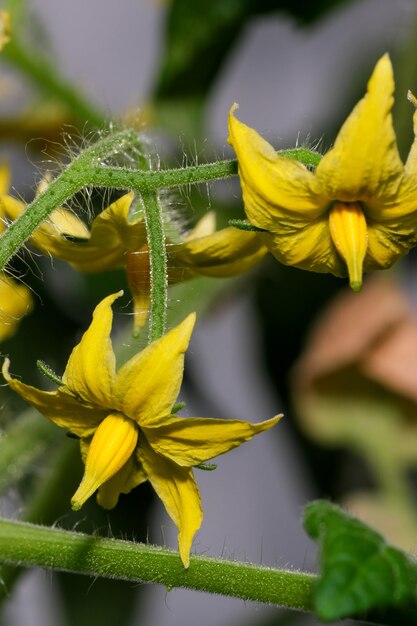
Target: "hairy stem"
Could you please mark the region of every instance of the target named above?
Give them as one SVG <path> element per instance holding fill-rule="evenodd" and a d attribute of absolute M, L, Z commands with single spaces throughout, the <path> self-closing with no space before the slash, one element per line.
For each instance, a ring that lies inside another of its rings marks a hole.
<path fill-rule="evenodd" d="M 150 280 L 151 290 L 150 294 L 151 300 L 149 331 L 149 342 L 159 339 L 165 332 L 168 295 L 167 294 L 168 285 L 167 270 L 167 260 L 162 213 L 157 192 L 152 191 L 141 193 L 143 201 L 148 244 L 150 261 Z"/>
<path fill-rule="evenodd" d="M 47 189 L 34 200 L 19 217 L 0 237 L 0 269 L 4 268 L 6 264 L 25 242 L 34 230 L 55 209 L 84 187 L 92 186 L 140 191 L 142 195 L 160 189 L 199 183 L 230 177 L 237 174 L 237 160 L 232 160 L 194 166 L 182 169 L 165 170 L 153 172 L 108 166 L 102 164 L 105 159 L 131 148 L 140 148 L 138 137 L 134 131 L 123 131 L 106 137 L 80 154 L 56 179 L 51 182 Z M 321 156 L 304 148 L 280 152 L 281 155 L 296 159 L 307 165 L 317 164 Z"/>
<path fill-rule="evenodd" d="M 134 582 L 151 582 L 165 585 L 169 589 L 181 587 L 297 609 L 312 610 L 312 592 L 317 577 L 312 574 L 267 568 L 254 565 L 199 556 L 192 557 L 189 569 L 185 570 L 182 565 L 178 553 L 153 546 L 119 540 L 101 538 L 73 532 L 42 527 L 25 523 L 0 519 L 0 561 L 23 566 L 36 566 L 82 574 L 121 579 Z"/>

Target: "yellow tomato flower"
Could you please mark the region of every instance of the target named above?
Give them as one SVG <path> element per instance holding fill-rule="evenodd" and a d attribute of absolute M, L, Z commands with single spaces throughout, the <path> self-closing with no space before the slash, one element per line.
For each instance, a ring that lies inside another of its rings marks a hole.
<path fill-rule="evenodd" d="M 353 290 L 360 290 L 363 271 L 388 268 L 417 243 L 416 213 L 417 209 L 417 140 L 415 140 L 404 166 L 399 156 L 391 115 L 394 86 L 391 62 L 387 53 L 379 60 L 369 81 L 366 95 L 356 106 L 343 125 L 332 149 L 325 154 L 314 172 L 294 160 L 277 155 L 274 149 L 254 130 L 234 118 L 236 106 L 232 107 L 229 118 L 229 141 L 236 151 L 246 214 L 253 225 L 266 231 L 261 236 L 264 243 L 278 260 L 285 264 L 316 272 L 329 272 L 337 276 L 348 276 Z M 414 132 L 417 137 L 417 112 L 414 116 Z"/>
<path fill-rule="evenodd" d="M 203 517 L 199 491 L 193 476 L 193 467 L 236 447 L 277 423 L 281 416 L 256 424 L 235 420 L 223 420 L 208 418 L 181 418 L 172 414 L 172 408 L 178 396 L 183 376 L 184 354 L 188 346 L 196 315 L 191 314 L 179 325 L 132 358 L 116 372 L 114 355 L 110 337 L 112 322 L 111 305 L 122 291 L 104 299 L 95 309 L 92 323 L 70 355 L 62 380 L 64 384 L 55 391 L 46 392 L 25 384 L 10 376 L 8 358 L 3 364 L 3 374 L 10 387 L 52 421 L 81 438 L 81 449 L 85 464 L 84 478 L 72 499 L 73 508 L 78 509 L 98 489 L 98 503 L 105 508 L 113 508 L 117 503 L 120 493 L 127 493 L 136 486 L 149 480 L 178 529 L 179 552 L 184 566 L 188 567 L 190 549 L 194 535 L 200 526 Z"/>
<path fill-rule="evenodd" d="M 91 224 L 91 230 L 76 216 L 68 210 L 58 209 L 34 232 L 28 242 L 44 253 L 68 262 L 80 272 L 93 273 L 126 266 L 129 284 L 134 298 L 134 325 L 137 332 L 145 323 L 149 308 L 150 298 L 149 258 L 145 223 L 142 213 L 135 217 L 130 217 L 133 193 L 128 193 L 113 203 L 96 217 Z M 173 284 L 200 275 L 219 277 L 231 276 L 245 272 L 256 264 L 268 251 L 256 233 L 243 231 L 230 227 L 216 232 L 214 214 L 208 213 L 182 243 L 174 244 L 168 239 L 167 244 L 169 282 Z M 10 219 L 16 219 L 24 209 L 24 203 L 4 194 L 0 199 L 0 205 Z"/>

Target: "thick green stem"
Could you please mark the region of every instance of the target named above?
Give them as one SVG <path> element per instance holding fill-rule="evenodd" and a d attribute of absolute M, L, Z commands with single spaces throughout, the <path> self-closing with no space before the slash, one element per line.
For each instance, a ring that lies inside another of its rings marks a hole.
<path fill-rule="evenodd" d="M 150 292 L 151 302 L 149 326 L 149 342 L 159 339 L 165 332 L 168 296 L 167 291 L 168 286 L 167 271 L 167 259 L 165 241 L 164 228 L 161 208 L 157 192 L 152 191 L 150 192 L 145 192 L 141 194 L 143 202 L 150 261 Z"/>
<path fill-rule="evenodd" d="M 303 610 L 312 610 L 312 592 L 317 577 L 311 574 L 266 568 L 249 564 L 198 556 L 192 557 L 189 569 L 185 570 L 182 565 L 178 553 L 153 546 L 119 540 L 101 538 L 62 530 L 42 527 L 20 522 L 0 520 L 0 561 L 23 566 L 35 566 L 95 576 L 122 579 L 134 582 L 151 582 L 164 585 L 169 589 L 181 587 Z"/>

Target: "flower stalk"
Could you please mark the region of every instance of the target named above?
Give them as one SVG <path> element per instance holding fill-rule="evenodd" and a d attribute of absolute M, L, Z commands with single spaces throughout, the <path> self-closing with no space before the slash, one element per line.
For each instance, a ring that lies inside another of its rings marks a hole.
<path fill-rule="evenodd" d="M 159 202 L 158 193 L 154 191 L 141 193 L 143 202 L 150 263 L 150 295 L 151 303 L 149 323 L 149 342 L 159 339 L 165 332 L 167 312 L 168 294 L 168 282 L 167 259 L 164 229 L 161 207 Z"/>
<path fill-rule="evenodd" d="M 181 587 L 301 610 L 312 610 L 312 593 L 317 577 L 313 574 L 268 568 L 255 565 L 200 556 L 191 556 L 189 569 L 185 571 L 176 552 L 148 545 L 126 541 L 97 537 L 55 528 L 47 528 L 26 523 L 0 519 L 0 557 L 2 562 L 26 566 L 34 566 L 82 574 L 120 579 L 135 582 L 150 582 L 164 585 L 169 589 Z"/>
<path fill-rule="evenodd" d="M 109 136 L 83 152 L 58 176 L 48 186 L 27 208 L 25 212 L 14 222 L 9 227 L 0 237 L 0 269 L 4 268 L 7 263 L 39 225 L 52 211 L 60 206 L 84 187 L 92 186 L 106 188 L 134 190 L 143 194 L 162 189 L 207 182 L 237 175 L 237 160 L 222 161 L 185 168 L 157 171 L 132 170 L 125 168 L 103 165 L 102 161 L 118 152 L 123 152 L 138 145 L 137 134 L 132 131 L 123 131 Z M 321 159 L 320 154 L 301 148 L 282 152 L 280 154 L 293 158 L 307 165 L 316 166 Z"/>

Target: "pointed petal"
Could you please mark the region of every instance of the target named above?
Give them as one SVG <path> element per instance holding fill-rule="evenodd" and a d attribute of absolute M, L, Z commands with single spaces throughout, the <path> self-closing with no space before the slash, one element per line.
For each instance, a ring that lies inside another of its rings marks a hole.
<path fill-rule="evenodd" d="M 170 423 L 154 428 L 142 428 L 148 442 L 157 453 L 172 460 L 179 465 L 185 467 L 197 465 L 224 453 L 236 447 L 249 440 L 256 435 L 274 426 L 281 419 L 282 414 L 269 420 L 256 424 L 238 420 L 225 420 L 206 418 L 180 418 L 174 417 Z"/>
<path fill-rule="evenodd" d="M 199 492 L 191 469 L 180 467 L 168 459 L 162 457 L 154 452 L 145 441 L 140 447 L 138 453 L 148 478 L 159 497 L 162 501 L 169 515 L 179 530 L 178 540 L 181 559 L 185 568 L 189 567 L 189 555 L 194 535 L 201 525 L 203 514 Z"/>
<path fill-rule="evenodd" d="M 99 407 L 112 408 L 112 392 L 115 376 L 115 358 L 110 337 L 113 316 L 111 306 L 116 299 L 122 295 L 122 291 L 107 297 L 100 302 L 94 310 L 92 322 L 79 343 L 73 350 L 68 361 L 63 377 L 63 381 L 74 394 L 80 397 L 83 401 Z"/>
<path fill-rule="evenodd" d="M 283 264 L 297 267 L 301 269 L 323 273 L 331 273 L 337 276 L 346 276 L 347 272 L 346 265 L 338 253 L 331 238 L 327 216 L 325 216 L 296 231 L 291 228 L 282 230 L 281 234 L 269 233 L 259 235 L 272 254 Z"/>
<path fill-rule="evenodd" d="M 259 237 L 256 233 L 242 231 L 236 228 L 229 227 L 220 230 L 212 234 L 194 239 L 188 238 L 184 243 L 171 246 L 168 250 L 168 261 L 170 266 L 184 267 L 189 268 L 194 274 L 218 277 L 232 276 L 247 271 L 263 258 L 267 251 Z"/>
<path fill-rule="evenodd" d="M 78 436 L 83 437 L 87 437 L 92 434 L 106 415 L 105 411 L 96 408 L 84 406 L 81 402 L 62 387 L 55 391 L 51 392 L 46 392 L 25 384 L 10 376 L 8 369 L 10 361 L 6 359 L 3 364 L 2 373 L 9 386 L 27 402 L 33 406 L 42 414 L 59 426 L 64 428 Z"/>
<path fill-rule="evenodd" d="M 314 175 L 303 165 L 289 158 L 278 156 L 272 146 L 254 130 L 242 123 L 233 116 L 236 106 L 231 109 L 229 116 L 229 142 L 234 148 L 238 158 L 240 177 L 246 213 L 251 223 L 260 228 L 274 232 L 279 232 L 282 220 L 287 226 L 294 225 L 301 227 L 325 213 L 327 200 L 319 193 Z"/>
<path fill-rule="evenodd" d="M 3 341 L 14 334 L 22 317 L 32 311 L 33 303 L 30 291 L 25 285 L 21 284 L 6 275 L 0 271 L 0 341 Z"/>
<path fill-rule="evenodd" d="M 148 480 L 147 476 L 139 461 L 135 459 L 133 455 L 129 461 L 109 480 L 100 486 L 97 495 L 97 503 L 103 508 L 109 510 L 114 508 L 118 502 L 120 494 L 128 494 L 132 489 Z"/>
<path fill-rule="evenodd" d="M 142 426 L 158 425 L 163 419 L 171 413 L 171 408 L 178 396 L 183 375 L 184 361 L 184 354 L 188 346 L 195 321 L 195 314 L 191 314 L 179 325 L 170 331 L 160 339 L 149 344 L 146 348 L 131 359 L 119 370 L 114 388 L 114 404 L 119 410 Z"/>
<path fill-rule="evenodd" d="M 362 283 L 363 263 L 367 248 L 367 225 L 363 211 L 359 203 L 346 203 L 336 202 L 332 207 L 329 214 L 329 227 L 331 236 L 337 250 L 346 263 L 351 288 L 356 292 L 360 291 Z"/>
<path fill-rule="evenodd" d="M 417 112 L 416 110 L 413 117 L 414 133 L 414 141 L 409 153 L 404 170 L 404 174 L 397 195 L 391 199 L 384 199 L 384 203 L 378 202 L 372 203 L 371 201 L 367 206 L 367 213 L 372 219 L 391 229 L 397 229 L 398 232 L 415 230 L 417 210 Z"/>
<path fill-rule="evenodd" d="M 366 95 L 356 106 L 343 125 L 331 150 L 321 160 L 316 171 L 317 178 L 325 192 L 335 200 L 346 202 L 366 200 L 371 197 L 388 199 L 396 195 L 404 168 L 398 153 L 391 112 L 393 101 L 394 82 L 392 67 L 389 57 L 386 53 L 378 62 L 369 81 Z"/>
<path fill-rule="evenodd" d="M 138 437 L 138 428 L 134 422 L 119 413 L 111 413 L 100 424 L 96 430 L 89 446 L 85 462 L 85 471 L 81 482 L 71 501 L 73 510 L 79 510 L 84 503 L 99 487 L 118 473 L 130 459 L 137 443 Z"/>

